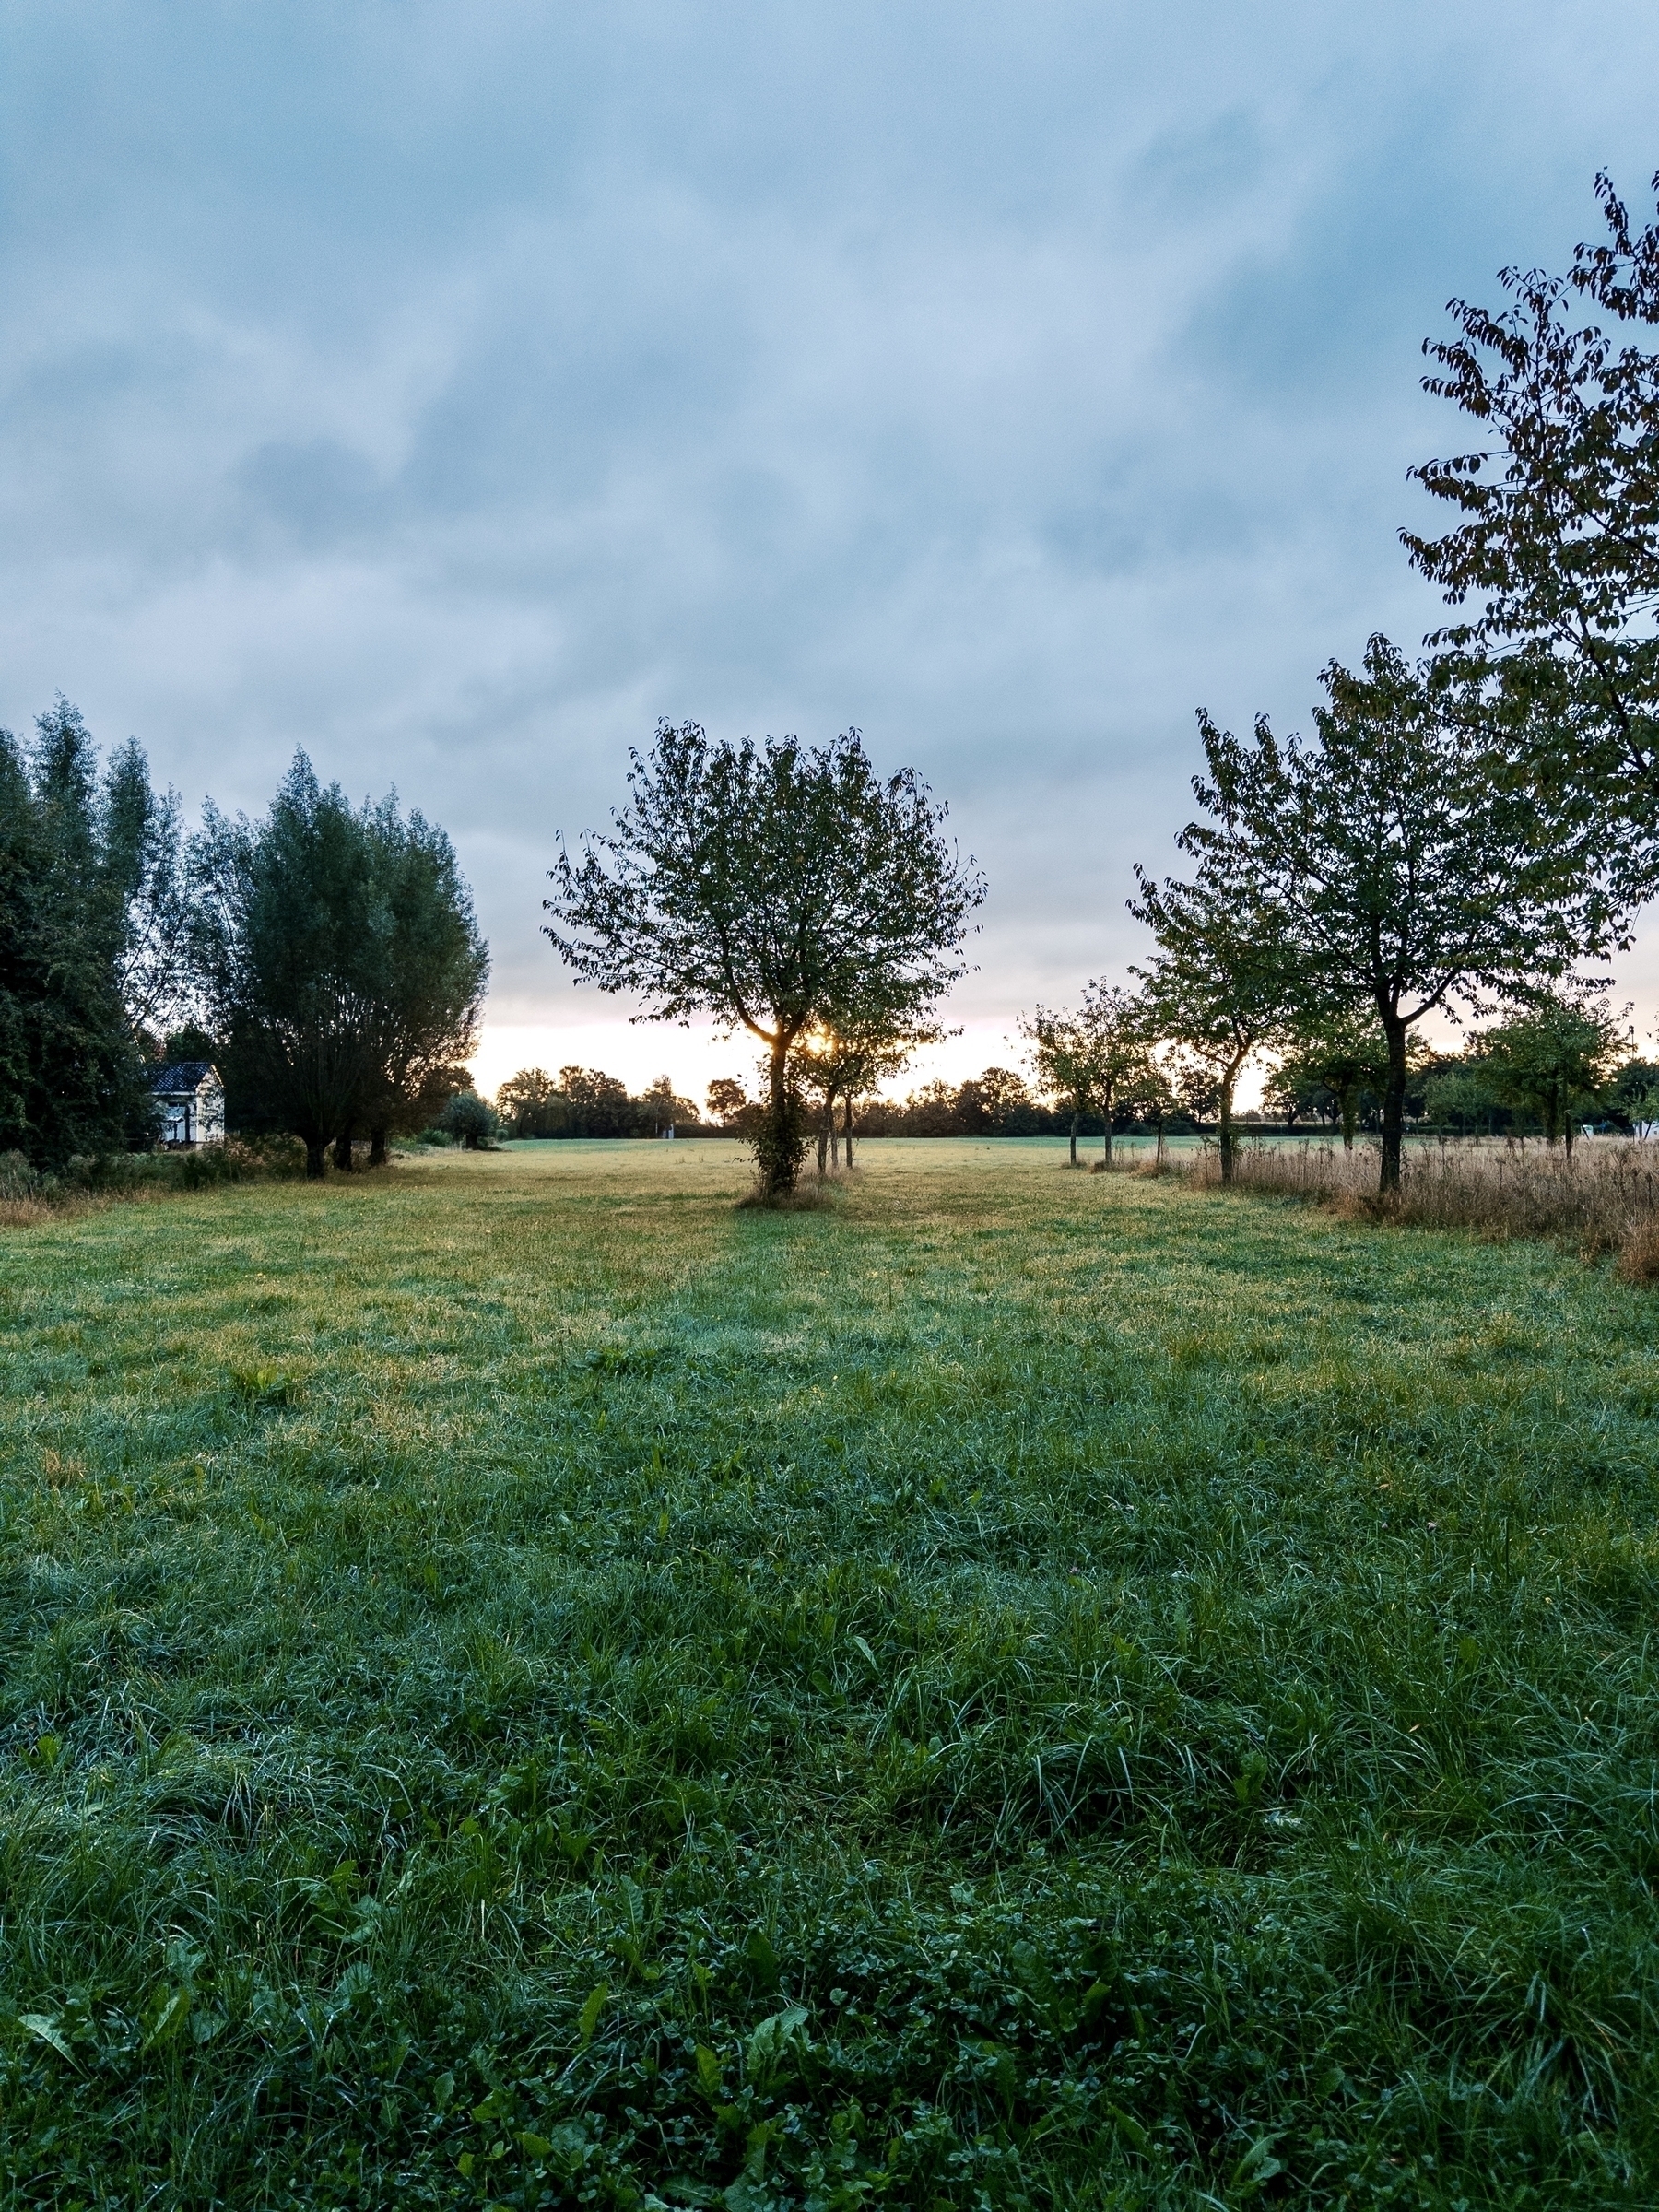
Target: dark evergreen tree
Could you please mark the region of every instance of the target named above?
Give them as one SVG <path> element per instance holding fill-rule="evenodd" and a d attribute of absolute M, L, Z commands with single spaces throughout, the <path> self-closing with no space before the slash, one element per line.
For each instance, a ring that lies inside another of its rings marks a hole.
<path fill-rule="evenodd" d="M 37 723 L 36 741 L 27 755 L 10 732 L 0 731 L 0 1149 L 20 1150 L 37 1167 L 61 1168 L 69 1159 L 145 1143 L 154 1130 L 154 1112 L 147 1077 L 122 993 L 123 960 L 129 945 L 130 851 L 116 797 L 149 789 L 140 753 L 129 747 L 113 793 L 100 790 L 96 747 L 77 711 L 61 699 Z"/>

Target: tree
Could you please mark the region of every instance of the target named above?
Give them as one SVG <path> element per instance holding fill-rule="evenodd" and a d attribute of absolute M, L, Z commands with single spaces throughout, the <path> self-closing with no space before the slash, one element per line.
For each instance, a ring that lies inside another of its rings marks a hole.
<path fill-rule="evenodd" d="M 1477 1040 L 1487 1081 L 1497 1099 L 1529 1110 L 1542 1124 L 1547 1145 L 1553 1147 L 1564 1139 L 1571 1158 L 1575 1114 L 1586 1106 L 1602 1112 L 1622 1055 L 1629 1053 L 1630 1040 L 1628 1026 L 1612 1016 L 1602 991 L 1581 989 L 1541 994 Z"/>
<path fill-rule="evenodd" d="M 1381 1194 L 1398 1190 L 1411 1030 L 1434 1009 L 1457 1003 L 1477 1009 L 1481 992 L 1507 995 L 1564 972 L 1573 959 L 1606 941 L 1610 917 L 1530 797 L 1501 776 L 1487 730 L 1451 672 L 1432 665 L 1414 671 L 1388 640 L 1371 639 L 1360 677 L 1333 662 L 1322 676 L 1329 703 L 1316 710 L 1317 745 L 1278 744 L 1264 716 L 1244 744 L 1199 715 L 1210 780 L 1194 779 L 1194 792 L 1209 821 L 1191 824 L 1177 841 L 1198 858 L 1223 904 L 1261 901 L 1276 919 L 1282 993 L 1301 1019 L 1365 1014 L 1381 1024 L 1388 1055 L 1382 1112 Z"/>
<path fill-rule="evenodd" d="M 76 711 L 61 699 L 37 721 L 36 741 L 27 756 L 10 733 L 0 731 L 0 1150 L 18 1149 L 38 1168 L 60 1168 L 72 1157 L 147 1142 L 154 1128 L 153 1099 L 122 992 L 124 959 L 129 948 L 130 868 L 121 804 L 144 769 L 135 747 L 119 756 L 100 793 L 96 747 Z"/>
<path fill-rule="evenodd" d="M 1612 1111 L 1631 1128 L 1651 1127 L 1659 1112 L 1659 1066 L 1637 1056 L 1626 1061 L 1616 1072 L 1612 1087 Z"/>
<path fill-rule="evenodd" d="M 546 1138 L 555 1134 L 553 1124 L 564 1101 L 552 1077 L 539 1067 L 522 1070 L 500 1087 L 495 1099 L 496 1111 L 512 1138 Z"/>
<path fill-rule="evenodd" d="M 839 1137 L 844 1141 L 846 1165 L 853 1166 L 853 1112 L 856 1100 L 870 1094 L 878 1084 L 899 1074 L 915 1052 L 940 1041 L 945 1032 L 934 1024 L 865 1011 L 846 1017 L 835 1027 L 818 1025 L 805 1037 L 798 1062 L 804 1090 L 817 1100 L 818 1170 L 820 1177 L 838 1162 L 835 1110 L 840 1102 L 844 1122 Z"/>
<path fill-rule="evenodd" d="M 494 1147 L 500 1133 L 500 1120 L 494 1110 L 474 1091 L 463 1090 L 451 1097 L 434 1124 L 465 1148 L 476 1150 Z"/>
<path fill-rule="evenodd" d="M 1497 669 L 1500 708 L 1512 719 L 1527 772 L 1558 799 L 1626 894 L 1652 891 L 1659 864 L 1659 652 L 1653 617 L 1659 606 L 1659 355 L 1611 335 L 1595 315 L 1627 329 L 1659 324 L 1659 224 L 1635 232 L 1606 175 L 1595 181 L 1608 231 L 1604 243 L 1580 245 L 1565 276 L 1506 267 L 1499 278 L 1512 303 L 1497 312 L 1456 299 L 1449 304 L 1461 335 L 1423 347 L 1437 369 L 1424 388 L 1454 403 L 1479 429 L 1481 447 L 1416 469 L 1417 479 L 1465 518 L 1440 538 L 1402 532 L 1414 564 L 1457 606 L 1474 599 L 1477 609 L 1433 639 Z"/>
<path fill-rule="evenodd" d="M 1235 1164 L 1234 1097 L 1238 1078 L 1253 1053 L 1283 1034 L 1294 1000 L 1285 919 L 1256 888 L 1241 889 L 1207 854 L 1194 881 L 1155 881 L 1137 866 L 1140 899 L 1129 901 L 1131 912 L 1153 931 L 1159 949 L 1149 967 L 1130 970 L 1144 981 L 1147 1033 L 1177 1048 L 1182 1092 L 1194 1113 L 1213 1107 L 1218 1115 L 1222 1182 L 1232 1182 Z"/>
<path fill-rule="evenodd" d="M 745 1085 L 735 1077 L 724 1077 L 712 1081 L 705 1091 L 705 1104 L 711 1118 L 724 1130 L 746 1136 L 751 1134 L 759 1110 L 748 1098 Z"/>
<path fill-rule="evenodd" d="M 222 1043 L 228 1088 L 240 1120 L 287 1128 L 306 1143 L 309 1175 L 321 1176 L 328 1146 L 347 1167 L 353 1130 L 367 1128 L 377 1165 L 391 1129 L 422 1125 L 454 1088 L 455 1065 L 472 1050 L 488 959 L 448 837 L 417 813 L 401 820 L 394 797 L 355 812 L 337 785 L 323 788 L 303 752 L 298 753 L 264 823 L 227 819 L 209 806 L 193 857 L 196 880 L 195 960 L 205 1004 Z"/>
<path fill-rule="evenodd" d="M 140 1040 L 160 1034 L 187 1018 L 194 1006 L 190 963 L 192 908 L 179 796 L 171 788 L 159 796 L 151 785 L 146 756 L 131 738 L 112 756 L 106 773 L 102 812 L 106 862 L 121 911 L 121 943 L 116 963 L 118 987 L 133 1033 Z"/>
<path fill-rule="evenodd" d="M 646 1091 L 638 1102 L 642 1128 L 648 1127 L 652 1135 L 659 1135 L 681 1124 L 695 1124 L 700 1118 L 695 1102 L 675 1093 L 669 1075 L 664 1073 Z"/>
<path fill-rule="evenodd" d="M 1180 1063 L 1169 1064 L 1149 1048 L 1123 1094 L 1124 1103 L 1132 1107 L 1137 1116 L 1152 1123 L 1155 1132 L 1154 1172 L 1162 1172 L 1166 1155 L 1166 1135 L 1169 1121 L 1187 1110 Z"/>
<path fill-rule="evenodd" d="M 1075 1013 L 1038 1006 L 1030 1017 L 1020 1016 L 1019 1029 L 1030 1044 L 1030 1060 L 1041 1093 L 1057 1101 L 1069 1119 L 1069 1165 L 1077 1167 L 1078 1122 L 1091 1108 L 1099 1078 L 1094 1040 L 1085 1023 Z"/>
<path fill-rule="evenodd" d="M 308 1176 L 324 1175 L 325 1149 L 349 1129 L 379 1079 L 385 1016 L 375 995 L 384 978 L 388 917 L 377 900 L 375 856 L 364 827 L 336 785 L 323 790 L 303 753 L 299 753 L 263 824 L 228 820 L 209 806 L 197 847 L 197 967 L 213 1029 L 222 1041 L 228 1090 L 242 1119 L 289 1130 L 306 1145 Z"/>
<path fill-rule="evenodd" d="M 394 794 L 364 811 L 361 820 L 371 856 L 373 916 L 364 952 L 373 954 L 374 972 L 365 976 L 373 1029 L 371 1074 L 338 1141 L 349 1167 L 352 1124 L 366 1126 L 371 1134 L 370 1166 L 384 1164 L 388 1134 L 424 1126 L 436 1102 L 452 1090 L 454 1067 L 472 1056 L 488 982 L 490 959 L 450 839 L 418 811 L 402 819 Z"/>
<path fill-rule="evenodd" d="M 808 1139 L 791 1063 L 795 1044 L 817 1023 L 920 1020 L 965 970 L 959 954 L 984 887 L 944 837 L 944 813 L 912 770 L 877 778 L 854 730 L 818 748 L 794 740 L 712 744 L 698 725 L 661 723 L 649 755 L 631 754 L 629 805 L 613 815 L 613 834 L 587 840 L 580 865 L 560 849 L 546 933 L 576 975 L 607 992 L 635 992 L 645 1003 L 636 1018 L 688 1021 L 699 1014 L 755 1036 L 768 1053 L 768 1103 L 755 1144 L 764 1188 L 774 1198 L 793 1190 Z"/>
<path fill-rule="evenodd" d="M 1111 1166 L 1112 1124 L 1117 1106 L 1145 1076 L 1150 1055 L 1147 1007 L 1137 995 L 1119 986 L 1089 982 L 1077 1014 L 1038 1007 L 1030 1018 L 1021 1017 L 1020 1030 L 1030 1042 L 1032 1062 L 1043 1094 L 1058 1100 L 1070 1120 L 1070 1164 L 1076 1167 L 1078 1122 L 1083 1115 L 1098 1110 L 1102 1119 L 1102 1163 Z"/>
<path fill-rule="evenodd" d="M 1292 1104 L 1310 1090 L 1325 1089 L 1336 1103 L 1345 1150 L 1352 1151 L 1358 1126 L 1359 1098 L 1368 1089 L 1381 1097 L 1386 1088 L 1388 1074 L 1387 1041 L 1380 1027 L 1366 1012 L 1342 1011 L 1295 1037 L 1274 1072 L 1270 1095 Z"/>
<path fill-rule="evenodd" d="M 569 1065 L 559 1071 L 559 1089 L 566 1102 L 566 1120 L 562 1134 L 576 1137 L 617 1137 L 635 1135 L 640 1124 L 639 1109 L 622 1081 L 603 1072 Z"/>

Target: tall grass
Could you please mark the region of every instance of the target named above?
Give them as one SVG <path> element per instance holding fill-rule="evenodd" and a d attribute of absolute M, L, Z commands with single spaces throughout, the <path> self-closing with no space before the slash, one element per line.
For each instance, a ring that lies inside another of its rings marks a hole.
<path fill-rule="evenodd" d="M 1569 1156 L 1564 1147 L 1469 1139 L 1410 1142 L 1404 1150 L 1400 1193 L 1387 1203 L 1378 1201 L 1379 1151 L 1375 1144 L 1360 1143 L 1350 1153 L 1326 1142 L 1242 1145 L 1235 1157 L 1235 1183 L 1241 1189 L 1284 1193 L 1357 1214 L 1374 1213 L 1414 1227 L 1476 1230 L 1491 1238 L 1569 1238 L 1590 1254 L 1621 1249 L 1659 1222 L 1659 1145 L 1605 1137 L 1582 1140 Z M 1210 1149 L 1184 1171 L 1205 1183 L 1219 1181 L 1218 1158 Z"/>

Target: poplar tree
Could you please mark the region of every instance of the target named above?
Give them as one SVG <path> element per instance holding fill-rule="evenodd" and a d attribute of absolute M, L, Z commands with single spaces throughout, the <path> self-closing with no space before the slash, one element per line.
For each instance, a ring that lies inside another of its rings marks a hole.
<path fill-rule="evenodd" d="M 100 782 L 97 748 L 76 709 L 61 699 L 37 721 L 34 743 L 26 750 L 9 732 L 0 731 L 0 1150 L 18 1149 L 37 1167 L 60 1169 L 71 1159 L 147 1142 L 154 1127 L 154 1103 L 124 987 L 127 964 L 145 911 L 142 823 L 156 808 L 142 754 L 135 746 L 123 749 Z"/>

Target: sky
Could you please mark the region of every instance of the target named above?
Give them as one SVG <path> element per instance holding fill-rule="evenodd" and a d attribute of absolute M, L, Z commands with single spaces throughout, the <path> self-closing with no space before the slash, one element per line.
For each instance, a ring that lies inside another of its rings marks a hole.
<path fill-rule="evenodd" d="M 1502 265 L 1561 265 L 1597 225 L 1591 182 L 1606 167 L 1639 206 L 1659 161 L 1659 11 L 1624 0 L 1408 4 L 928 5 L 674 4 L 87 6 L 0 0 L 0 721 L 20 731 L 62 690 L 106 744 L 135 735 L 187 803 L 260 812 L 299 746 L 356 798 L 395 789 L 452 833 L 493 951 L 478 1082 L 573 1061 L 690 1091 L 752 1065 L 751 1048 L 701 1032 L 629 1026 L 630 1004 L 573 987 L 538 928 L 557 836 L 604 826 L 659 717 L 697 720 L 717 739 L 860 731 L 877 765 L 922 771 L 991 885 L 952 1039 L 916 1071 L 959 1075 L 1017 1056 L 1019 1010 L 1122 972 L 1148 947 L 1124 907 L 1135 862 L 1169 869 L 1200 759 L 1194 711 L 1305 729 L 1320 668 L 1381 629 L 1413 646 L 1441 616 L 1395 534 L 1437 519 L 1407 469 L 1467 441 L 1452 409 L 1421 393 L 1421 340 L 1445 332 L 1448 298 L 1494 299 Z M 1659 1011 L 1659 926 L 1618 968 L 1644 1030 Z"/>

